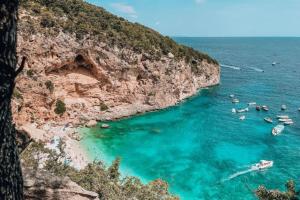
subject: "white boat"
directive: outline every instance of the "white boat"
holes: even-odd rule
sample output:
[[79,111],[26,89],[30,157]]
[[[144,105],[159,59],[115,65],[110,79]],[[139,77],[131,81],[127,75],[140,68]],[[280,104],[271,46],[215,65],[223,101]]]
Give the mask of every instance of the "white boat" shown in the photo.
[[289,116],[287,115],[278,115],[277,118],[280,119],[289,119]]
[[238,99],[234,99],[233,98],[232,103],[239,103],[239,100]]
[[251,102],[247,104],[250,106],[254,106],[258,103],[255,102]]
[[292,119],[286,118],[281,118],[277,120],[280,122],[285,122],[292,121]]
[[244,120],[246,119],[246,115],[245,117],[244,115],[239,118],[239,119],[243,121]]
[[272,66],[274,66],[278,63],[274,62],[273,61]]
[[286,110],[287,108],[287,106],[286,105],[282,105],[281,108],[281,110]]
[[237,112],[235,108],[232,108],[232,113],[236,113]]
[[291,120],[289,121],[284,122],[284,125],[291,125],[295,123]]
[[230,98],[234,98],[235,96],[236,95],[232,94],[231,93]]
[[269,168],[273,167],[273,161],[261,160],[260,162],[253,165],[252,165],[251,169],[254,170],[260,170]]
[[299,113],[300,112],[300,108],[298,108]]
[[236,110],[237,114],[238,113],[248,112],[249,110],[249,108],[245,108],[245,109]]
[[269,110],[268,106],[264,106],[266,105],[262,106],[262,109],[265,111],[269,111]]
[[273,123],[273,122],[272,118],[268,117],[264,118],[265,121],[269,123]]
[[102,123],[101,128],[106,129],[111,127],[107,124],[103,124]]
[[284,129],[285,127],[282,125],[277,125],[277,126],[273,128],[272,133],[275,137],[276,136],[280,134]]

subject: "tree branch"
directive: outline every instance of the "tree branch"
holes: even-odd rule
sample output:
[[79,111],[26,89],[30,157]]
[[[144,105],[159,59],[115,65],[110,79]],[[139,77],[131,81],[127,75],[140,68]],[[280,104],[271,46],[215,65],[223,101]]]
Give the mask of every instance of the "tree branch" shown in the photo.
[[14,77],[17,77],[23,70],[25,66],[25,63],[27,58],[24,56],[22,59],[21,65],[20,66],[15,72]]

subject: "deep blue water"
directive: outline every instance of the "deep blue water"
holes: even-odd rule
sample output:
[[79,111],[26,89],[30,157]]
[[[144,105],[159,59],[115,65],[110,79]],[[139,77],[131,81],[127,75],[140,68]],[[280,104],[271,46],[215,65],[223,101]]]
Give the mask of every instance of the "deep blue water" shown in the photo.
[[[98,128],[90,129],[83,143],[94,151],[90,153],[109,164],[118,156],[122,158],[122,164],[121,168],[123,175],[135,175],[146,181],[161,178],[168,181],[172,192],[187,200],[208,199],[235,199],[256,199],[252,191],[260,185],[263,184],[270,188],[284,189],[285,182],[289,179],[294,179],[300,186],[300,114],[297,110],[300,106],[300,38],[174,38],[179,42],[205,52],[217,59],[220,63],[240,67],[241,71],[223,67],[221,85],[212,88],[203,90],[197,95],[177,106],[158,112],[150,113],[111,123],[112,129],[102,130]],[[277,124],[268,124],[262,119],[267,116],[273,117],[281,113],[288,114],[294,120],[295,124],[285,129],[282,135],[275,137],[271,135],[271,128]],[[235,107],[242,108],[246,107],[248,102],[254,102],[270,106],[270,112],[257,112],[253,107],[246,115],[246,121],[240,121],[238,114],[231,113],[231,109]],[[229,180],[228,176],[248,169],[250,165],[262,159],[273,160],[275,165],[268,170],[248,173]],[[235,94],[242,102],[236,106],[231,103],[229,94]],[[281,104],[286,104],[289,108],[284,112],[280,111]],[[272,66],[272,62],[280,62],[277,66]],[[263,74],[259,69],[264,70]]]

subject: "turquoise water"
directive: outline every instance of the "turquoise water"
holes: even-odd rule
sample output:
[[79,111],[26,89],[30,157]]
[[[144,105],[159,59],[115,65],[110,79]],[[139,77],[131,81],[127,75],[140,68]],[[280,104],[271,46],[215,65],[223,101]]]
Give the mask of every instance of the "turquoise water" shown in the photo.
[[[88,148],[93,150],[92,156],[109,164],[118,156],[122,158],[121,172],[125,175],[134,175],[140,177],[144,182],[158,178],[168,181],[171,191],[186,200],[207,199],[256,199],[252,191],[260,185],[263,184],[270,188],[277,188],[284,189],[285,180],[294,179],[300,186],[300,114],[297,110],[300,106],[300,38],[174,38],[179,42],[207,52],[223,64],[237,66],[240,70],[222,67],[222,81],[220,85],[212,88],[203,90],[197,95],[175,107],[158,112],[150,113],[110,123],[112,129],[104,130],[98,128],[90,129],[83,142]],[[271,130],[274,125],[264,123],[263,118],[267,116],[274,116],[280,113],[288,114],[294,119],[295,125],[286,128],[282,135],[274,138],[271,134]],[[243,108],[252,101],[268,105],[270,109],[269,113],[263,112],[257,112],[253,107],[246,115],[246,121],[239,121],[239,114],[232,114],[231,109],[236,107]],[[233,174],[247,170],[250,165],[262,159],[274,160],[274,167],[264,171],[246,173],[235,178],[227,179]],[[234,94],[240,99],[241,103],[235,106],[230,101],[229,94]],[[284,112],[280,111],[281,104],[286,104],[289,109]],[[272,66],[271,62],[280,62],[277,66]],[[263,74],[259,69],[265,70]]]

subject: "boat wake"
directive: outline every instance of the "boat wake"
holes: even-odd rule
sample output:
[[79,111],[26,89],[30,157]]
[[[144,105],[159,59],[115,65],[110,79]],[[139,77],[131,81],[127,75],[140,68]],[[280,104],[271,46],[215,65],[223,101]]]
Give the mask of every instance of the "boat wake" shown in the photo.
[[237,177],[251,172],[256,171],[256,169],[247,169],[249,170],[240,171],[235,173],[231,175],[226,179],[223,181],[228,181]]
[[265,71],[259,68],[254,67],[250,67],[248,68],[258,72],[263,72]]
[[251,172],[265,169],[270,168],[273,166],[273,161],[261,160],[260,162],[250,166],[250,168],[246,170],[237,172],[229,176],[227,179],[223,180],[224,181],[228,181],[237,177]]
[[[225,68],[229,68],[235,70],[241,70],[241,67],[231,65],[221,64],[221,67]],[[252,70],[253,70],[257,72],[264,72],[264,70],[256,67],[245,67]]]
[[236,70],[241,70],[241,68],[236,66],[229,65],[223,64],[221,64],[221,67],[228,68]]

